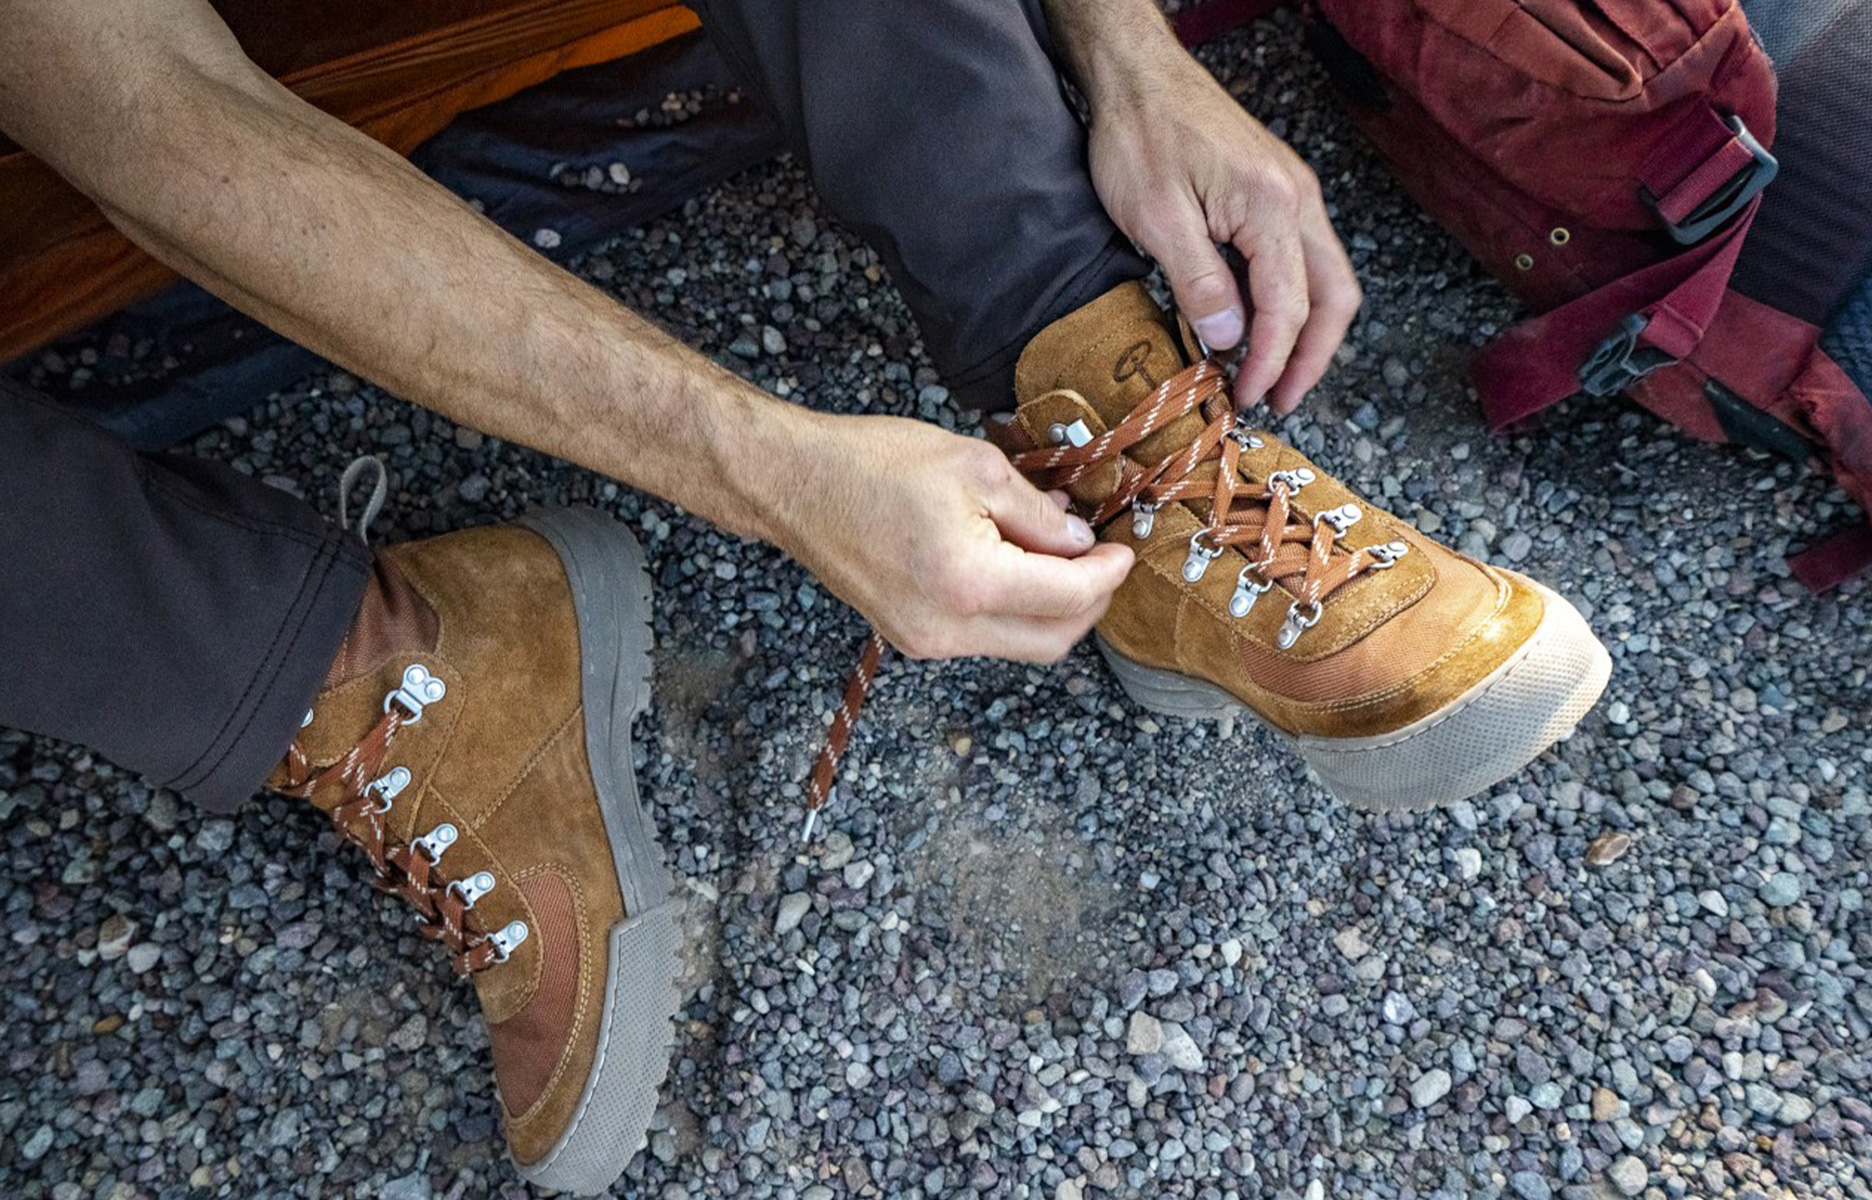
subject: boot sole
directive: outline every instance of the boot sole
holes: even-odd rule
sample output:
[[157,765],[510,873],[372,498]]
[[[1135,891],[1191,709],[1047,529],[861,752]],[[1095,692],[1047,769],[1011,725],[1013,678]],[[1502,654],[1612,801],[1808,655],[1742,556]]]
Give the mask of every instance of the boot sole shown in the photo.
[[610,930],[610,966],[594,1063],[566,1130],[551,1150],[534,1165],[515,1163],[521,1176],[536,1187],[582,1195],[601,1194],[617,1180],[644,1144],[670,1064],[682,964],[681,910],[650,821],[641,804],[632,764],[632,725],[650,701],[651,586],[637,541],[621,523],[592,509],[561,509],[529,514],[518,522],[546,539],[559,556],[569,579],[580,636],[587,753],[628,916]]
[[[1610,675],[1610,656],[1577,611],[1555,593],[1539,587],[1547,608],[1541,624],[1512,657],[1450,705],[1398,730],[1362,739],[1295,736],[1267,725],[1296,748],[1327,789],[1344,802],[1366,811],[1420,811],[1473,796],[1516,774],[1576,726],[1602,695]],[[1224,689],[1194,677],[1141,665],[1117,652],[1100,637],[1097,644],[1122,686],[1135,702],[1154,712],[1180,717],[1226,720],[1245,712],[1268,725],[1258,713]]]

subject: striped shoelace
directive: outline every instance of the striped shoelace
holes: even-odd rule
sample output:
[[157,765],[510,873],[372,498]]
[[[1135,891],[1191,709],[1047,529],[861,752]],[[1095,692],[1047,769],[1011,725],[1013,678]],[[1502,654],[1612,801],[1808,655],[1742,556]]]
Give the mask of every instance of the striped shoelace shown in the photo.
[[[1041,489],[1066,489],[1115,460],[1120,466],[1120,483],[1086,519],[1098,531],[1129,508],[1136,539],[1149,538],[1157,509],[1168,502],[1208,503],[1207,521],[1191,538],[1182,578],[1193,585],[1228,546],[1244,549],[1250,560],[1240,571],[1230,609],[1235,618],[1245,617],[1278,582],[1294,596],[1277,640],[1287,650],[1320,619],[1325,601],[1363,573],[1389,568],[1409,549],[1397,541],[1346,551],[1338,541],[1363,514],[1351,503],[1307,517],[1294,507],[1293,496],[1315,477],[1307,470],[1276,472],[1257,486],[1241,478],[1240,454],[1263,447],[1262,438],[1242,425],[1229,400],[1225,373],[1211,359],[1195,363],[1153,390],[1122,422],[1100,435],[1077,442],[1063,426],[1055,434],[1055,444],[1010,455],[1013,465]],[[836,711],[808,782],[803,839],[811,839],[820,811],[831,801],[839,762],[888,648],[881,634],[872,628]],[[1185,448],[1144,467],[1125,452],[1184,415],[1199,411],[1206,422]],[[1213,480],[1197,477],[1199,464],[1216,462]]]

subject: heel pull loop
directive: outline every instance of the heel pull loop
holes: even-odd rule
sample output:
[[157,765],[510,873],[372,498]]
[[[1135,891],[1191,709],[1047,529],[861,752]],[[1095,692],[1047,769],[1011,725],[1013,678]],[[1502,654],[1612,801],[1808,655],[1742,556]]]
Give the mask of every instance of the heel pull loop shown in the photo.
[[[339,525],[355,532],[362,543],[369,546],[369,528],[384,507],[388,491],[388,471],[381,459],[373,455],[364,455],[352,460],[342,473],[339,485]],[[367,473],[374,475],[371,491],[354,528],[350,520],[348,508],[350,495]]]

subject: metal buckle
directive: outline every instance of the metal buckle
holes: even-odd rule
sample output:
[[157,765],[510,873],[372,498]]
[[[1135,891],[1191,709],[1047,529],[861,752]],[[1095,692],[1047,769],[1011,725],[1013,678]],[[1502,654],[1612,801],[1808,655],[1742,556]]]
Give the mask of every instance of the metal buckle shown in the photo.
[[1661,201],[1646,188],[1639,188],[1640,198],[1656,215],[1674,241],[1681,245],[1693,245],[1702,241],[1747,206],[1778,174],[1778,160],[1758,142],[1738,115],[1723,118],[1736,139],[1751,155],[1753,162],[1721,186],[1680,222],[1674,222],[1664,217],[1660,209]]
[[1638,338],[1650,322],[1643,314],[1631,314],[1624,319],[1619,330],[1600,344],[1579,370],[1582,391],[1596,397],[1613,396],[1652,373],[1679,361],[1661,349],[1638,345]]

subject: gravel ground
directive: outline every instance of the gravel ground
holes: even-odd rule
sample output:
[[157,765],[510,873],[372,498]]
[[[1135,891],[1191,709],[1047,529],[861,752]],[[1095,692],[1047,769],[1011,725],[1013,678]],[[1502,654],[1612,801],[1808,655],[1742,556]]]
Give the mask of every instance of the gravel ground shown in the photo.
[[[696,963],[660,1127],[617,1191],[638,1198],[1008,1198],[1430,1196],[1872,1196],[1872,925],[1867,919],[1872,608],[1865,585],[1816,600],[1788,581],[1783,554],[1848,516],[1842,496],[1786,464],[1689,444],[1620,404],[1579,404],[1537,437],[1488,437],[1460,373],[1465,349],[1514,317],[1506,296],[1403,199],[1352,135],[1284,21],[1217,43],[1206,59],[1319,167],[1369,296],[1340,368],[1285,432],[1361,488],[1465,550],[1517,565],[1575,597],[1613,651],[1610,701],[1519,780],[1443,813],[1367,818],[1330,801],[1264,731],[1151,719],[1128,703],[1088,647],[1054,670],[990,662],[889,666],[845,766],[846,796],[816,847],[797,846],[799,786],[863,628],[788,560],[567,465],[449,424],[340,375],[318,374],[194,443],[329,508],[336,475],[354,454],[383,454],[395,475],[391,538],[507,519],[536,502],[599,503],[639,529],[658,578],[658,702],[640,732],[638,767],[691,904]],[[503,1157],[483,1030],[471,996],[307,809],[276,799],[212,821],[81,751],[0,733],[0,905],[13,949],[0,966],[0,1194],[29,1197],[356,1195],[410,1199],[526,1195]],[[754,171],[581,262],[582,272],[770,389],[841,410],[912,413],[960,427],[875,259],[816,209],[799,169],[784,162]]]

